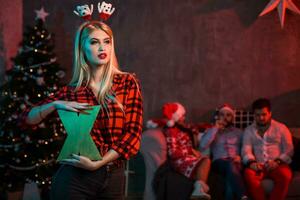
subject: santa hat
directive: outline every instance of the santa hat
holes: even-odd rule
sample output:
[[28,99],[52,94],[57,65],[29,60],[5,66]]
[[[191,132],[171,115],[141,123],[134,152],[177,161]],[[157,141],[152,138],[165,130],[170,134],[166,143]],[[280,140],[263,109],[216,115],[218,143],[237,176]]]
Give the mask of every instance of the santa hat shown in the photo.
[[163,116],[168,120],[166,124],[167,124],[168,127],[173,127],[178,120],[186,113],[185,108],[180,103],[174,102],[176,103],[166,103],[163,107]]
[[220,106],[218,110],[219,110],[219,112],[223,111],[227,111],[230,112],[234,117],[235,113],[235,112],[233,108],[230,104],[225,103],[226,104],[222,104],[224,105]]

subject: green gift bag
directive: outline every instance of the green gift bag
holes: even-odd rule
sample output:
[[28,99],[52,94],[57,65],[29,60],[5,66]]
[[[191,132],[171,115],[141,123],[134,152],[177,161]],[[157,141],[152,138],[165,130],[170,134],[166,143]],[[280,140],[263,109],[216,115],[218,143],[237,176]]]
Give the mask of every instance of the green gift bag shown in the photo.
[[101,106],[90,106],[91,110],[85,110],[88,114],[69,111],[63,110],[58,110],[59,116],[65,128],[67,133],[67,137],[56,161],[62,161],[60,160],[71,158],[71,154],[75,154],[85,156],[93,160],[100,160],[102,159],[98,150],[90,134],[90,132],[93,126]]

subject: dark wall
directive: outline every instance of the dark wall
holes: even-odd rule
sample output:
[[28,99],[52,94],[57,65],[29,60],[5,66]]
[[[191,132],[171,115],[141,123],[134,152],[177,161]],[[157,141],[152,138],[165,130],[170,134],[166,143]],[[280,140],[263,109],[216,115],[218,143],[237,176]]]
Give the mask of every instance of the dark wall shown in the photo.
[[[239,108],[248,107],[254,99],[263,96],[271,98],[274,109],[274,117],[286,123],[292,127],[300,126],[299,112],[300,92],[300,58],[299,54],[300,46],[300,16],[287,11],[285,28],[281,30],[277,10],[260,18],[256,18],[268,2],[260,0],[121,0],[114,0],[116,12],[109,22],[115,35],[117,54],[122,69],[131,72],[135,72],[141,81],[144,96],[145,118],[160,116],[160,109],[163,103],[170,101],[181,101],[187,108],[189,119],[193,121],[206,121],[210,118],[211,110],[224,102],[228,102]],[[73,14],[76,4],[94,3],[96,5],[97,1],[48,0],[48,1],[33,0],[24,2],[24,25],[33,23],[35,15],[34,10],[43,5],[50,14],[47,18],[47,28],[56,34],[56,52],[62,65],[71,75],[73,37],[76,27],[83,21]]]

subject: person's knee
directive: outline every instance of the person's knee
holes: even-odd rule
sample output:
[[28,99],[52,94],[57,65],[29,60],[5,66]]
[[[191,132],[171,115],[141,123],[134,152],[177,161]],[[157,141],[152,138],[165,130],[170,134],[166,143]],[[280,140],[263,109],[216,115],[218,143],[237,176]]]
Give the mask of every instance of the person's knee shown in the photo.
[[201,162],[201,166],[208,167],[210,167],[211,163],[211,160],[208,158],[203,158]]
[[247,183],[253,183],[260,184],[260,180],[257,176],[255,171],[251,169],[247,168],[244,170],[244,178]]
[[281,172],[277,174],[278,180],[278,182],[285,183],[289,183],[291,181],[292,177],[292,172],[289,170],[285,170],[283,171],[279,171]]
[[280,167],[276,169],[271,173],[271,177],[270,177],[274,182],[277,185],[284,186],[289,185],[290,182],[292,178],[292,173],[291,169],[287,166],[280,166]]

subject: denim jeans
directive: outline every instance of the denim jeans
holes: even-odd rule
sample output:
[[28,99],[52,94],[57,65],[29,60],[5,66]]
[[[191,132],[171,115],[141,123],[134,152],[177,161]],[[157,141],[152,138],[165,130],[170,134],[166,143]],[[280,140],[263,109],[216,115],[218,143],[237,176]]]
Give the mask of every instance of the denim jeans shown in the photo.
[[234,199],[234,195],[237,199],[241,199],[245,194],[246,196],[246,190],[241,170],[241,164],[237,163],[235,163],[230,159],[218,159],[212,162],[212,170],[221,175],[225,178],[225,198],[226,200],[230,200]]
[[124,181],[125,183],[124,167],[114,168],[110,166],[104,166],[97,170],[93,171],[89,171],[79,168],[74,167],[69,165],[62,165],[58,170],[54,176],[52,180],[51,190],[50,195],[50,199],[55,200],[108,200],[124,200]]

